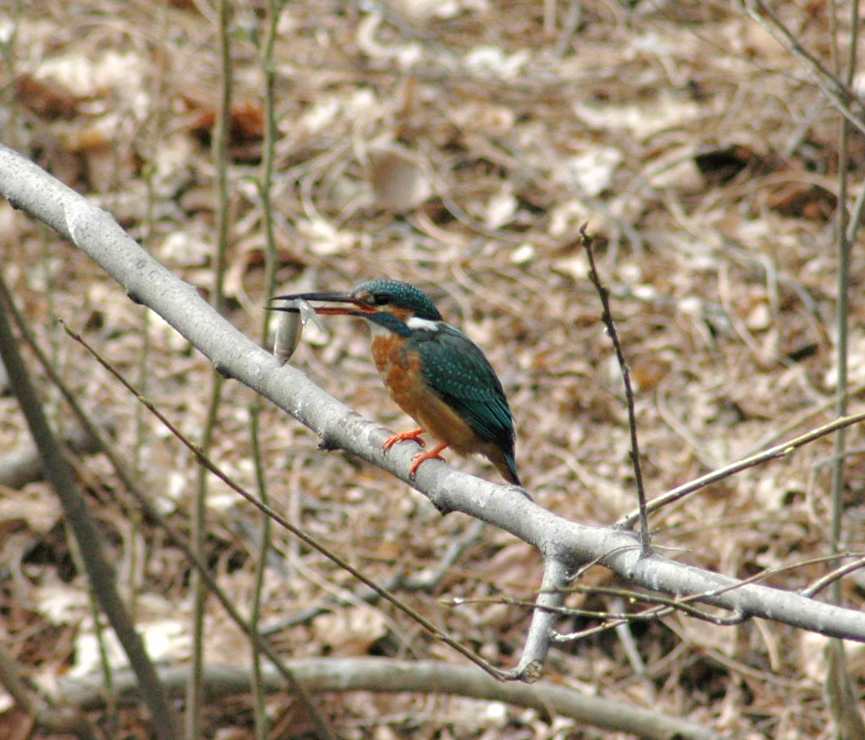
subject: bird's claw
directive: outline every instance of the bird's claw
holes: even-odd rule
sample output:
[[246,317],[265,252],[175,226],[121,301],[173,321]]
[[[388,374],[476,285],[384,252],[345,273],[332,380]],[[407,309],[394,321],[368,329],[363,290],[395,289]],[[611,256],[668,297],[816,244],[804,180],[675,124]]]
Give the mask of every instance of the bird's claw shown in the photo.
[[420,447],[424,447],[425,443],[421,436],[423,434],[423,430],[419,428],[406,432],[396,433],[386,439],[383,445],[383,449],[386,451],[390,449],[399,442],[411,440],[417,443]]
[[441,460],[442,462],[446,462],[445,458],[440,453],[448,446],[442,443],[429,450],[415,455],[412,459],[409,471],[409,476],[410,480],[414,481],[416,477],[417,471],[421,464],[428,460],[433,459]]

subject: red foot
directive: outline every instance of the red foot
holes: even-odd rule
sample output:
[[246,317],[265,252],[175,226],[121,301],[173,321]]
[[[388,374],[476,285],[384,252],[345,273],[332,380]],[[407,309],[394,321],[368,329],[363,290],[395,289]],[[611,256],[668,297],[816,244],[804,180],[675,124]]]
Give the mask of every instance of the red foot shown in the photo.
[[440,443],[430,450],[416,455],[412,460],[409,476],[412,480],[415,478],[417,470],[422,463],[430,459],[438,459],[444,461],[444,459],[440,453],[449,446],[444,442]]
[[420,438],[423,433],[422,428],[417,428],[407,432],[403,432],[392,435],[384,442],[383,447],[385,450],[389,450],[394,445],[402,441],[411,440],[416,442],[419,446],[423,447],[425,444],[424,440]]

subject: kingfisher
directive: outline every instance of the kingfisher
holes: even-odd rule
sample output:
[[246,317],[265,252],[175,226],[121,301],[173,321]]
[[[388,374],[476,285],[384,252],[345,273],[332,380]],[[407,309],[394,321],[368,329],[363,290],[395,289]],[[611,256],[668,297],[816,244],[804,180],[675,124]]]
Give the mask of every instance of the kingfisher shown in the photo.
[[[371,326],[371,351],[377,369],[392,398],[418,425],[416,429],[391,435],[384,443],[385,451],[402,441],[411,440],[424,447],[423,434],[427,433],[439,443],[412,458],[410,473],[412,480],[423,461],[434,459],[444,460],[441,454],[448,447],[461,454],[478,453],[486,457],[509,483],[521,486],[515,459],[515,434],[512,414],[500,381],[482,350],[460,331],[445,322],[432,300],[417,287],[403,281],[382,278],[363,281],[348,292],[313,292],[276,296],[274,300],[297,300],[345,304],[340,306],[315,306],[318,315],[344,315],[364,318]],[[297,307],[273,306],[271,310],[297,312]]]

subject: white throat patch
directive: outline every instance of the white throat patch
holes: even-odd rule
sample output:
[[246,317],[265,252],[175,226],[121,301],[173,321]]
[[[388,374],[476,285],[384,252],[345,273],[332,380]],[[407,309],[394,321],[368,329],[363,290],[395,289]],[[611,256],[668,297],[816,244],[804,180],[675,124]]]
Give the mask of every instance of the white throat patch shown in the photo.
[[439,326],[440,322],[425,319],[413,316],[408,319],[406,323],[410,329],[422,329],[435,332],[439,331]]

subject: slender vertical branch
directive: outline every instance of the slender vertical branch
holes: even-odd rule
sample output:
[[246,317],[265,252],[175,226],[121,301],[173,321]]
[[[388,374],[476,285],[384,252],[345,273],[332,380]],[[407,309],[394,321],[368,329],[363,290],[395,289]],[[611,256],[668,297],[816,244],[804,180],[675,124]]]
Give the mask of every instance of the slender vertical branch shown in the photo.
[[[836,361],[837,369],[836,402],[835,406],[836,416],[841,417],[847,415],[848,393],[849,272],[850,252],[851,243],[848,239],[847,206],[849,145],[850,124],[846,118],[841,117],[839,134],[838,189],[835,230],[838,257],[836,327]],[[840,551],[841,539],[846,439],[846,428],[841,428],[835,433],[832,472],[832,499],[831,546],[833,554]],[[852,0],[851,36],[845,76],[845,81],[848,86],[852,85],[856,62],[856,52],[858,37],[858,0]],[[841,582],[835,582],[831,591],[834,603],[841,603]],[[839,58],[836,62],[838,74],[842,72]],[[833,45],[837,46],[837,33],[833,33]]]
[[[222,313],[224,309],[224,280],[230,221],[228,190],[228,142],[230,134],[232,73],[229,28],[230,0],[218,0],[218,30],[221,65],[221,93],[219,111],[213,133],[213,154],[216,171],[215,193],[217,224],[217,245],[212,302],[217,312]],[[207,589],[196,570],[192,576],[193,608],[193,633],[192,666],[187,692],[186,737],[193,739],[201,737],[202,726],[204,645],[204,614]],[[193,543],[197,556],[206,562],[206,518],[208,471],[202,465],[199,470],[192,525]],[[210,450],[219,413],[223,378],[214,369],[207,415],[200,446],[206,453]]]
[[567,593],[567,586],[571,575],[566,564],[554,556],[547,556],[544,562],[544,572],[541,587],[537,596],[531,622],[522,655],[518,664],[513,670],[508,672],[507,677],[533,682],[540,678],[545,660],[554,635],[554,626],[559,617],[558,611],[564,603]]
[[[166,104],[165,85],[167,53],[160,45],[167,36],[168,24],[168,6],[160,4],[156,8],[158,28],[157,38],[150,49],[153,65],[151,88],[151,105],[141,154],[144,162],[142,173],[146,189],[145,211],[142,226],[142,244],[151,246],[156,232],[156,219],[155,214],[157,197],[156,184],[159,173],[158,169],[159,153],[164,133],[164,116]],[[139,507],[130,507],[128,514],[130,523],[130,608],[134,614],[139,589],[138,574],[139,562],[145,559],[140,547],[141,512]],[[137,369],[137,385],[146,396],[149,392],[151,351],[150,342],[151,311],[144,307],[140,307],[138,328],[140,340]],[[136,476],[141,476],[143,455],[148,439],[148,429],[141,404],[135,404],[135,431],[132,464]]]
[[[835,410],[838,417],[846,416],[848,404],[849,271],[851,242],[848,237],[848,220],[847,216],[850,121],[842,115],[839,124],[838,167],[838,190],[835,227],[838,261],[836,288],[837,298],[836,321],[836,355],[837,377]],[[827,647],[827,672],[825,684],[829,707],[839,736],[862,737],[865,730],[861,714],[858,708],[852,679],[848,670],[843,641],[834,638]],[[830,545],[832,554],[841,551],[846,453],[846,429],[842,428],[835,433],[832,464]],[[835,2],[830,3],[830,15],[832,27],[832,48],[836,76],[841,80],[842,74],[847,88],[852,88],[856,66],[858,39],[858,0],[852,0],[851,7],[850,39],[847,59],[842,63],[839,40],[839,27]],[[837,579],[830,586],[830,598],[833,603],[840,604],[842,599],[841,580]]]
[[219,314],[224,311],[224,278],[226,267],[230,223],[228,173],[229,156],[228,149],[231,130],[232,74],[229,20],[231,9],[231,0],[219,0],[218,10],[221,74],[221,94],[219,110],[213,133],[213,155],[216,171],[216,188],[217,246],[212,303]]
[[636,424],[634,396],[630,379],[630,371],[623,352],[609,304],[609,292],[602,283],[596,269],[593,251],[593,241],[584,224],[580,230],[581,243],[585,250],[590,267],[589,277],[599,295],[602,305],[602,319],[613,344],[622,375],[625,391],[630,437],[630,455],[634,471],[639,503],[641,530],[640,534],[641,556],[645,557],[651,554],[650,536],[645,493],[642,474]]
[[[262,66],[264,82],[265,125],[263,146],[262,173],[259,184],[266,249],[264,282],[266,303],[274,293],[276,274],[276,249],[271,194],[277,132],[275,105],[275,71],[273,53],[277,30],[277,23],[285,0],[268,0],[268,26],[262,58]],[[262,317],[262,339],[266,338],[271,313],[264,311]]]
[[[274,94],[275,74],[273,55],[278,20],[283,0],[267,0],[267,25],[264,46],[261,53],[261,63],[264,91],[265,125],[261,174],[258,184],[261,203],[265,242],[264,298],[266,306],[274,292],[276,269],[276,253],[271,194],[276,135],[275,104]],[[268,553],[271,543],[271,522],[269,516],[263,515],[260,547],[256,564],[255,585],[250,615],[250,626],[255,632],[259,631],[262,596]],[[260,651],[252,644],[253,682],[252,690],[255,700],[255,730],[257,740],[266,740],[269,733],[265,691]],[[249,407],[251,447],[259,496],[263,504],[270,505],[265,472],[258,435],[261,406],[260,397],[256,395]],[[263,344],[267,341],[270,312],[262,311],[261,338]]]

